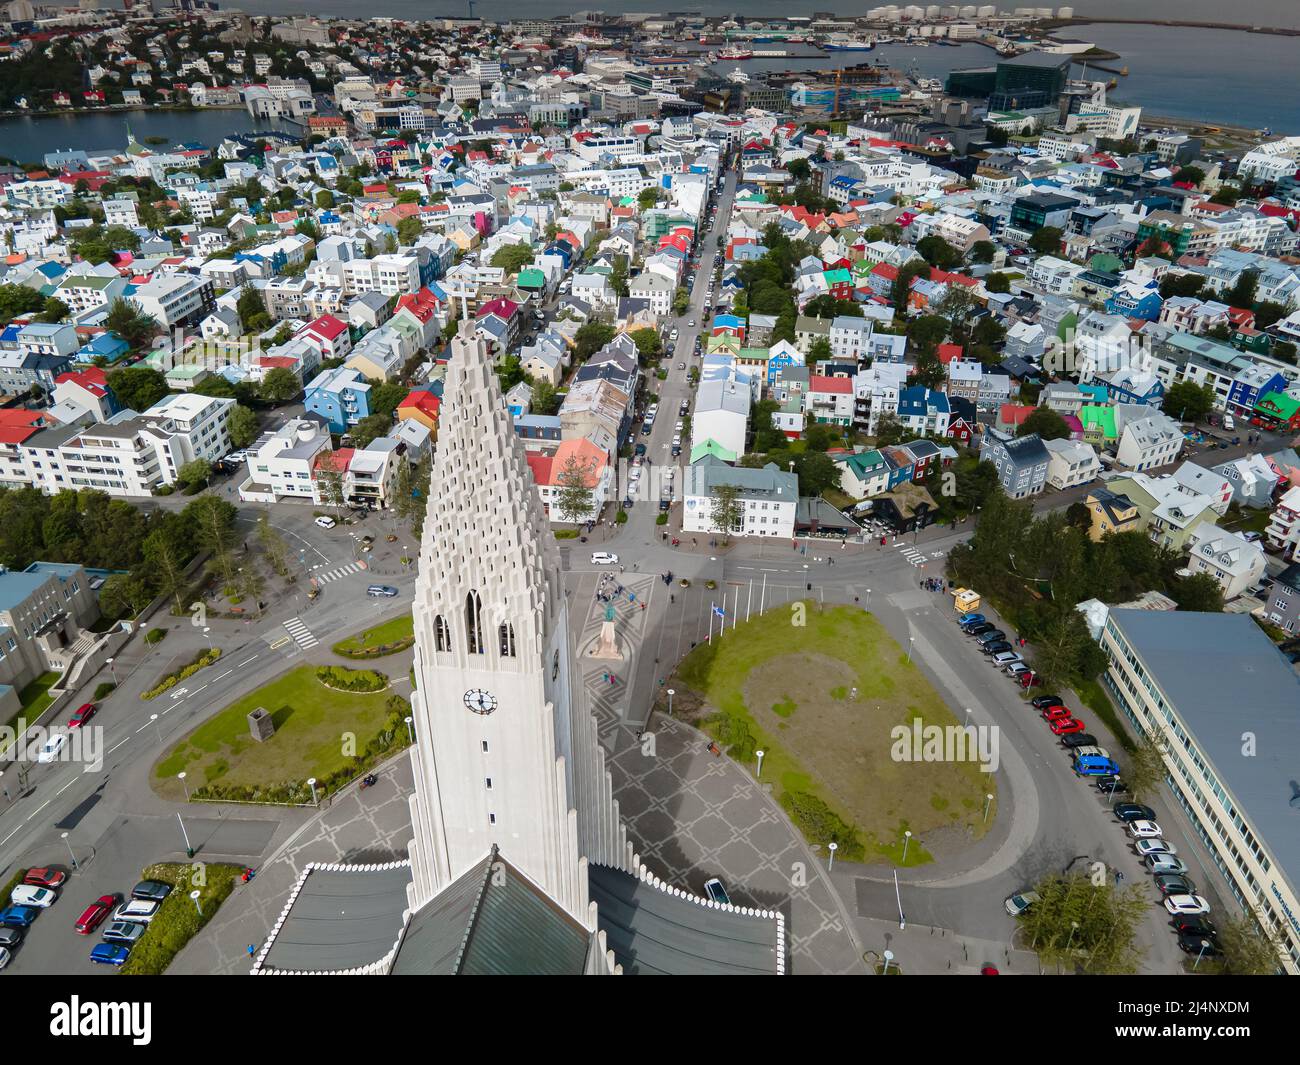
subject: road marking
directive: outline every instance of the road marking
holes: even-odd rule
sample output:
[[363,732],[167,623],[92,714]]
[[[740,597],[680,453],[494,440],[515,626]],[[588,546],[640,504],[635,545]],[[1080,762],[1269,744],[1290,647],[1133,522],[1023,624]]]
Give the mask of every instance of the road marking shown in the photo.
[[218,680],[223,679],[227,676],[231,675],[235,670],[231,669],[215,678],[213,682],[220,681]]
[[196,695],[210,685],[204,684],[203,686],[196,690],[192,694]]
[[236,668],[242,668],[250,663],[255,660],[258,656],[256,654],[243,662],[238,664]]
[[47,806],[48,806],[51,800],[45,800],[47,801],[30,814],[26,820],[29,821],[42,811]]
[[360,562],[353,562],[352,564],[338,568],[327,573],[322,574],[317,578],[320,583],[328,583],[339,579],[352,573],[357,572],[362,568]]
[[277,649],[291,642],[291,637],[285,636],[270,645],[271,649]]
[[283,622],[283,626],[290,636],[304,651],[316,646],[319,642],[306,624],[300,618],[296,617]]
[[8,841],[14,835],[22,828],[19,826],[1,840],[0,841],[0,845],[2,845]]
[[146,723],[136,730],[136,734],[148,728],[150,723]]
[[117,744],[106,752],[106,754],[110,754],[114,751],[128,742],[129,742],[129,737],[124,739]]
[[61,788],[56,792],[56,796],[61,794],[75,783],[76,783],[76,778],[74,778],[68,782]]

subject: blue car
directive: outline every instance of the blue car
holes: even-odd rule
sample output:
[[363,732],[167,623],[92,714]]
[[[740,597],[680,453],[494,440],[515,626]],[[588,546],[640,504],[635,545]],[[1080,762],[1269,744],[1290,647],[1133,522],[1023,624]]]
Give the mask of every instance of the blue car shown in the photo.
[[12,905],[0,912],[0,926],[12,928],[28,928],[34,921],[41,911],[35,907],[19,905]]
[[984,615],[977,613],[972,613],[961,616],[958,620],[959,627],[965,628],[973,625],[985,623],[987,620]]
[[129,955],[130,951],[128,947],[118,944],[104,942],[95,946],[90,953],[90,961],[97,963],[119,966],[125,963]]

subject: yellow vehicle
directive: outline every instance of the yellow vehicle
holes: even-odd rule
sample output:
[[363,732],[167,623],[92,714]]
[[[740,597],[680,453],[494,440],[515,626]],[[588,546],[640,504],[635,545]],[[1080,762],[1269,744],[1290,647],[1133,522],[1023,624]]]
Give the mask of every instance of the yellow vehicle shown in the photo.
[[954,602],[954,610],[961,615],[977,611],[981,603],[981,598],[978,592],[960,587],[953,592]]

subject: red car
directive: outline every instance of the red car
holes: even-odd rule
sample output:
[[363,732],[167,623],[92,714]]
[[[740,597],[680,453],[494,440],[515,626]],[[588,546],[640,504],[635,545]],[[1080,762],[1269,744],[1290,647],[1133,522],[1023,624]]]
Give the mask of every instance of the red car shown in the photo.
[[1064,705],[1059,704],[1048,707],[1041,711],[1043,718],[1050,721],[1061,719],[1067,719],[1072,716],[1070,710]]
[[96,712],[97,708],[95,703],[92,702],[81,705],[72,716],[67,723],[67,727],[71,729],[79,727],[89,720]]
[[1065,718],[1051,722],[1051,728],[1054,734],[1059,736],[1083,731],[1085,727],[1082,721],[1071,718]]
[[24,884],[54,889],[62,885],[67,880],[67,873],[51,867],[30,868],[24,876]]
[[1018,682],[1022,688],[1027,689],[1042,686],[1043,682],[1041,677],[1031,670],[1020,675]]
[[89,906],[78,919],[74,926],[76,932],[83,935],[89,935],[103,922],[121,900],[121,894],[114,893],[102,896]]

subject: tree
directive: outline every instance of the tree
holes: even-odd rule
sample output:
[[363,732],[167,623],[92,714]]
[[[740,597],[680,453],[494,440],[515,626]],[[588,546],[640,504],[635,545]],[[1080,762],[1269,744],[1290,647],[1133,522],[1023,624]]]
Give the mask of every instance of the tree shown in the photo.
[[816,451],[806,451],[794,457],[795,472],[798,478],[800,496],[819,496],[828,488],[839,486],[841,468],[825,453]]
[[967,254],[972,262],[985,264],[992,263],[996,254],[996,246],[990,241],[982,240],[974,243]]
[[100,609],[108,617],[119,618],[135,614],[147,606],[153,594],[144,580],[132,574],[113,574],[107,578],[99,593]]
[[267,314],[264,300],[260,292],[249,283],[241,288],[237,301],[236,308],[243,327],[246,331],[252,331],[254,322],[259,315],[263,316]]
[[533,260],[533,251],[530,245],[524,244],[506,244],[497,249],[489,262],[492,267],[501,268],[508,274],[516,274],[526,265],[530,264]]
[[1268,930],[1260,914],[1252,908],[1251,915],[1216,917],[1217,937],[1214,942],[1222,954],[1222,958],[1213,964],[1215,969],[1227,975],[1272,975],[1279,970],[1281,958],[1285,953],[1281,940]]
[[916,250],[929,264],[943,270],[950,270],[961,263],[961,253],[944,239],[936,234],[930,234],[917,241]]
[[894,413],[883,413],[878,417],[875,434],[876,447],[888,447],[901,442],[905,433],[904,428],[899,418]]
[[144,540],[142,550],[158,594],[167,596],[173,600],[173,611],[177,614],[184,613],[185,606],[181,597],[187,586],[186,570],[188,551],[162,528],[151,533]]
[[679,287],[674,294],[672,309],[673,314],[679,316],[683,315],[688,311],[690,300],[690,294],[685,287]]
[[1192,165],[1188,165],[1180,168],[1177,172],[1176,177],[1178,182],[1189,184],[1195,187],[1199,187],[1204,182],[1206,175],[1202,168]]
[[168,392],[165,376],[161,372],[148,367],[132,366],[114,370],[107,375],[109,388],[121,406],[142,413],[163,398]]
[[1017,428],[1016,437],[1022,437],[1036,432],[1043,441],[1070,439],[1071,429],[1058,412],[1048,407],[1038,405]]
[[949,333],[958,343],[964,343],[968,337],[971,317],[980,305],[977,296],[966,286],[958,284],[950,284],[932,308],[932,313],[947,320]]
[[262,397],[273,404],[284,403],[298,396],[302,387],[296,374],[286,367],[274,367],[267,372],[260,385],[259,392]]
[[806,158],[796,158],[789,161],[785,164],[786,171],[799,183],[806,182],[809,178],[811,174],[811,167]]
[[51,297],[46,300],[38,317],[39,322],[52,324],[60,322],[70,313],[70,309],[66,303],[57,297]]
[[647,187],[638,194],[638,206],[643,211],[651,209],[657,204],[659,197],[659,190],[655,187]]
[[1168,773],[1162,750],[1163,745],[1156,737],[1144,732],[1138,738],[1126,761],[1123,777],[1134,801],[1139,801],[1161,790]]
[[986,290],[990,293],[1001,294],[1010,293],[1011,289],[1010,279],[1006,274],[999,272],[993,272],[984,277],[984,283]]
[[1082,876],[1062,877],[1052,873],[1033,886],[1038,899],[1018,918],[1020,937],[1048,965],[1062,965],[1094,975],[1121,975],[1135,973],[1141,954],[1135,945],[1138,928],[1148,915],[1150,906],[1143,887],[1135,884],[1123,889],[1118,888],[1107,878],[1096,880]]
[[807,361],[811,367],[820,362],[828,360],[832,357],[832,351],[829,339],[825,337],[816,337],[810,346]]
[[576,524],[589,518],[593,507],[594,467],[593,462],[583,462],[575,455],[569,455],[556,478],[557,490],[553,505],[558,511],[562,519]]
[[1259,274],[1258,270],[1247,270],[1240,275],[1234,285],[1225,293],[1224,300],[1230,307],[1247,309],[1254,305],[1258,284]]
[[195,491],[201,486],[206,486],[211,476],[213,468],[211,462],[203,458],[197,458],[182,465],[177,472],[177,480],[186,491]]
[[400,244],[404,246],[414,245],[424,231],[423,221],[417,214],[400,220],[397,225],[397,236]]
[[658,331],[652,328],[647,327],[632,331],[628,334],[636,345],[639,357],[643,360],[649,360],[657,358],[663,354],[662,340]]
[[285,540],[264,515],[263,515],[258,518],[256,529],[256,537],[268,562],[275,573],[282,577],[288,577],[290,570],[290,552]]
[[182,513],[192,521],[195,538],[201,548],[210,552],[218,571],[226,583],[230,583],[233,573],[233,565],[230,554],[235,539],[234,524],[238,514],[237,508],[230,503],[213,495],[204,495],[187,504]]
[[327,189],[322,189],[315,194],[314,201],[316,208],[323,210],[331,210],[335,205],[335,198],[333,192]]
[[733,485],[721,484],[714,487],[711,505],[710,518],[714,530],[723,533],[724,543],[729,542],[730,535],[744,524],[744,505],[740,497],[740,487]]
[[315,477],[319,496],[323,505],[334,508],[339,515],[346,504],[346,497],[343,471],[337,467],[331,457],[321,462],[316,471]]
[[930,271],[930,265],[925,260],[911,260],[899,269],[891,288],[891,302],[895,310],[900,313],[906,313],[910,302],[911,284],[913,280],[920,276],[928,276]]
[[1171,417],[1195,423],[1200,421],[1213,409],[1215,398],[1213,391],[1208,385],[1199,385],[1192,381],[1180,381],[1169,387],[1162,401],[1162,411]]
[[1201,612],[1223,612],[1224,600],[1222,587],[1210,574],[1201,572],[1192,575],[1176,582],[1168,594],[1178,603],[1179,610]]
[[158,330],[158,324],[155,319],[127,300],[119,297],[112,302],[105,320],[106,327],[120,336],[133,347],[139,346],[153,337]]
[[555,387],[548,379],[534,378],[530,382],[532,388],[531,407],[533,414],[546,416],[555,414],[559,409],[562,399]]
[[578,329],[575,335],[575,357],[580,362],[584,361],[611,341],[617,334],[617,330],[612,326],[604,322],[592,320],[586,323]]
[[375,413],[367,416],[349,428],[348,432],[352,445],[357,448],[364,448],[377,438],[387,435],[392,426],[392,419],[390,415],[379,413]]
[[1055,255],[1060,253],[1063,234],[1061,229],[1051,226],[1044,226],[1038,230],[1030,237],[1029,246],[1032,250],[1041,255]]
[[398,467],[393,495],[393,509],[399,520],[410,520],[412,535],[418,540],[421,535],[429,488],[431,469],[431,462],[426,458],[415,464],[411,463],[407,457],[403,456]]
[[257,416],[253,410],[241,404],[237,404],[232,410],[228,422],[228,430],[232,444],[236,449],[243,450],[252,444],[258,435],[259,429]]

